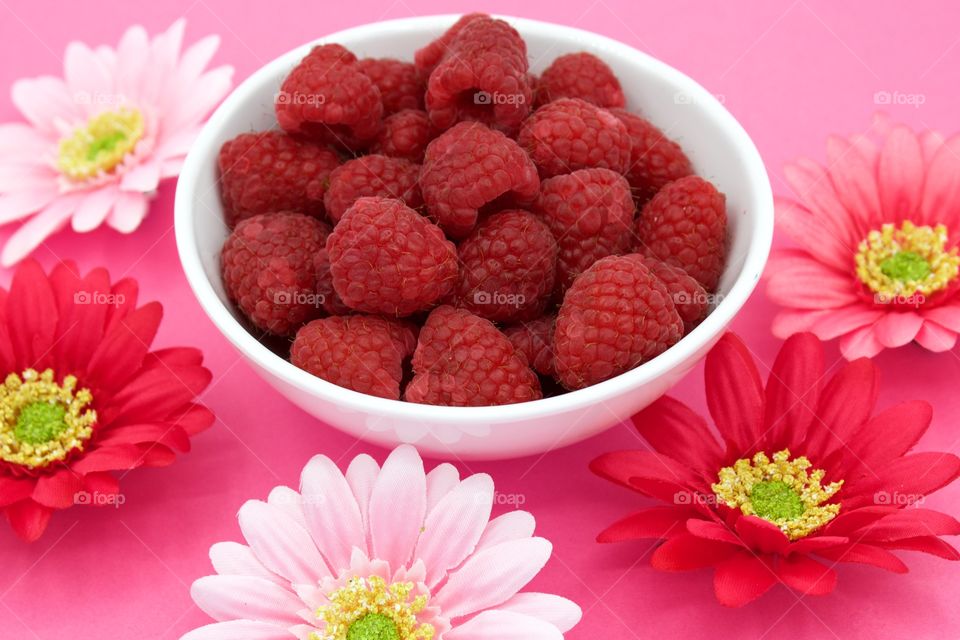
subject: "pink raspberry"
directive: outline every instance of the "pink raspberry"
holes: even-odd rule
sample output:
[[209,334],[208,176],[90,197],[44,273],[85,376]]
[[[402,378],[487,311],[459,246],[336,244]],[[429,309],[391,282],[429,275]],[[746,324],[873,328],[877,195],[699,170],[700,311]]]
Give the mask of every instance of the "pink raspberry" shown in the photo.
[[630,168],[631,140],[625,125],[614,115],[581,99],[563,98],[552,102],[538,109],[524,122],[517,141],[530,154],[542,177],[554,176],[585,168],[605,168],[623,174]]
[[680,316],[684,323],[684,330],[685,334],[697,326],[707,315],[709,308],[709,295],[697,281],[680,268],[663,262],[657,259],[633,253],[666,287],[670,294]]
[[408,109],[392,114],[384,119],[383,127],[375,143],[371,149],[372,153],[380,153],[387,156],[407,158],[415,162],[422,162],[425,150],[433,135],[433,131],[427,113],[421,110]]
[[345,211],[360,197],[371,196],[399,199],[412,208],[419,208],[422,204],[418,183],[420,166],[407,160],[374,154],[359,157],[348,161],[331,172],[329,178],[329,186],[324,197],[325,208],[330,219],[335,222],[339,221]]
[[630,370],[658,355],[677,342],[683,336],[683,324],[666,287],[635,255],[603,257],[579,277],[567,292],[558,314],[555,335],[555,366],[560,381],[567,389],[578,389],[593,385]]
[[357,67],[362,73],[372,80],[379,90],[385,114],[392,114],[405,109],[422,109],[425,89],[423,78],[414,64],[390,58],[367,58],[357,61]]
[[636,201],[640,207],[651,198],[667,183],[692,174],[693,170],[690,162],[680,146],[670,139],[660,130],[644,118],[621,109],[615,109],[610,111],[626,125],[632,142],[630,170],[625,174],[633,189]]
[[461,16],[444,34],[415,53],[415,64],[420,71],[428,75],[447,53],[448,48],[457,36],[467,25],[476,20],[491,17],[483,13],[472,13]]
[[559,98],[579,98],[603,108],[623,107],[625,103],[624,95],[619,81],[609,66],[596,56],[587,52],[580,52],[559,56],[541,75],[537,87],[537,105],[541,106]]
[[357,200],[344,214],[327,241],[326,250],[329,256],[333,287],[343,302],[354,310],[396,317],[407,316],[418,311],[429,309],[452,292],[458,280],[458,264],[456,247],[445,238],[440,228],[398,200],[373,197],[364,197]]
[[551,377],[555,376],[554,351],[554,335],[556,319],[556,315],[546,315],[539,318],[508,327],[503,330],[504,333],[518,351],[526,357],[528,363],[535,371],[544,376]]
[[489,321],[474,315],[464,309],[442,306],[432,311],[421,331],[413,360],[414,377],[405,389],[404,396],[407,401],[425,404],[452,406],[481,406],[509,404],[539,399],[542,395],[538,378],[528,365],[524,356],[516,351],[511,342]]
[[476,224],[479,209],[506,195],[514,196],[521,201],[531,201],[539,191],[539,180],[536,169],[528,156],[511,138],[482,124],[465,122],[458,124],[432,141],[427,148],[420,178],[421,191],[429,213],[451,237],[460,238],[467,236]]
[[495,214],[482,221],[468,238],[459,245],[461,268],[460,280],[456,292],[458,305],[477,315],[493,321],[506,322],[528,320],[541,315],[551,296],[556,272],[557,244],[548,227],[533,214],[519,209]]

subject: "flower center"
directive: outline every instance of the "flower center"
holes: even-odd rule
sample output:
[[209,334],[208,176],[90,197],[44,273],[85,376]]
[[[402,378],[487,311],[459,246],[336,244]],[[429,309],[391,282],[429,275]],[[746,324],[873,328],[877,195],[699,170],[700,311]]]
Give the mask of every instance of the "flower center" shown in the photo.
[[345,586],[328,596],[330,603],[318,609],[317,616],[326,623],[323,635],[311,633],[310,640],[432,640],[436,631],[431,624],[420,623],[417,616],[424,610],[428,601],[428,595],[412,595],[415,587],[412,582],[400,582],[388,584],[380,575],[367,578],[355,577]]
[[812,464],[806,457],[790,458],[790,451],[785,449],[773,454],[772,461],[764,452],[759,452],[750,459],[739,459],[732,466],[720,469],[718,476],[719,482],[711,486],[719,499],[731,508],[738,508],[744,514],[758,517],[777,525],[789,539],[794,540],[805,537],[834,518],[840,510],[840,504],[823,504],[835,495],[843,484],[843,480],[823,486],[822,482],[825,472],[819,468],[808,472]]
[[880,230],[872,230],[860,244],[855,259],[857,276],[876,296],[878,301],[885,302],[916,296],[921,304],[924,298],[946,288],[957,276],[960,271],[960,259],[957,248],[946,249],[948,236],[945,225],[929,226],[915,226],[911,221],[904,221],[899,229],[892,224],[884,224]]
[[141,111],[124,107],[114,111],[106,111],[91,118],[86,125],[75,130],[72,135],[64,138],[60,141],[57,164],[60,171],[72,180],[83,181],[114,170],[135,147],[144,134],[144,124]]
[[72,450],[82,450],[85,442],[91,437],[97,413],[88,406],[93,402],[89,389],[76,389],[77,381],[74,376],[66,376],[61,384],[55,383],[53,371],[48,369],[41,373],[28,369],[20,376],[14,373],[9,374],[0,387],[0,460],[31,468],[45,467],[50,463],[63,460]]

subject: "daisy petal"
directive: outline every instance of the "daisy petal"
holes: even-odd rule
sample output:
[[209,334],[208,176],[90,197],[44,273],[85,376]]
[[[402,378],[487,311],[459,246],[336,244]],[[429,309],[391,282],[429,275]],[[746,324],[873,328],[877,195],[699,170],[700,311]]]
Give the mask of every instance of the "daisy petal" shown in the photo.
[[824,459],[831,452],[849,442],[854,432],[867,421],[875,405],[879,388],[879,373],[877,367],[870,360],[863,358],[846,364],[824,387],[817,412],[820,419],[812,426],[805,445],[809,459]]
[[436,506],[444,496],[456,487],[460,481],[460,476],[458,470],[452,465],[448,463],[442,463],[430,471],[426,477],[427,505],[427,514],[431,513]]
[[908,128],[902,125],[897,125],[891,131],[882,148],[878,164],[878,180],[881,206],[885,221],[907,219],[918,210],[924,182],[924,167],[922,149],[916,135]]
[[821,263],[803,251],[782,250],[775,253],[768,267],[767,286],[767,296],[776,303],[784,307],[817,309],[842,307],[858,301],[859,297],[855,291],[853,278]]
[[139,164],[123,175],[120,185],[121,190],[136,192],[147,194],[156,190],[160,180],[160,164],[157,162],[150,161]]
[[800,245],[820,262],[838,270],[850,268],[856,246],[830,234],[823,232],[823,226],[811,212],[798,203],[784,198],[775,198],[775,223],[778,228]]
[[0,157],[9,162],[32,164],[43,163],[43,158],[55,149],[55,139],[45,137],[36,129],[28,125],[19,123],[0,124]]
[[366,538],[357,501],[345,478],[334,463],[327,456],[318,455],[311,459],[302,472],[300,489],[304,500],[304,512],[310,533],[318,548],[332,567],[344,567],[349,566],[352,549],[356,547],[362,549],[366,548]]
[[624,518],[610,526],[598,535],[597,541],[603,543],[609,543],[635,539],[664,539],[678,535],[686,531],[686,524],[688,519],[697,517],[696,512],[688,508],[672,506],[656,506],[642,510]]
[[879,193],[874,168],[852,143],[838,136],[830,136],[827,141],[827,154],[830,178],[835,188],[835,192],[849,214],[851,224],[855,225],[855,237],[864,238],[870,230],[879,226],[876,217],[880,210]]
[[715,595],[721,604],[731,607],[739,607],[754,601],[765,593],[778,582],[776,574],[763,561],[747,552],[741,552],[728,559],[716,567],[714,578]]
[[563,636],[557,627],[544,620],[512,611],[493,610],[483,612],[443,635],[446,640],[563,640]]
[[940,223],[945,224],[952,234],[960,233],[960,214],[955,203],[960,202],[960,135],[954,135],[936,153],[927,170],[922,195],[918,224],[935,225]]
[[817,319],[810,330],[822,340],[831,340],[861,328],[871,326],[883,316],[885,312],[859,303],[837,309],[833,309],[822,317]]
[[498,545],[504,542],[532,537],[535,530],[535,519],[529,512],[516,510],[501,515],[493,519],[487,524],[481,537],[476,546],[476,551]]
[[103,223],[111,209],[117,201],[119,194],[115,187],[110,186],[92,191],[82,200],[72,218],[72,229],[79,233],[92,231]]
[[923,324],[923,318],[915,312],[890,312],[881,317],[874,326],[874,334],[876,338],[884,347],[895,348],[905,345],[912,341],[916,336]]
[[935,322],[939,325],[954,332],[960,333],[960,302],[944,304],[924,312],[924,318]]
[[948,351],[954,348],[958,338],[958,334],[951,330],[943,327],[927,319],[916,336],[915,339],[919,345],[928,350],[935,353]]
[[72,194],[59,197],[21,226],[7,241],[0,256],[0,263],[8,267],[18,262],[28,255],[41,244],[51,235],[61,229],[74,212],[80,200],[81,196],[77,194]]
[[752,450],[757,443],[763,418],[764,396],[763,386],[758,372],[749,351],[742,341],[732,333],[727,333],[707,355],[705,369],[708,408],[717,428],[732,451],[739,454]]
[[251,620],[286,626],[303,622],[298,613],[303,607],[303,603],[291,592],[274,582],[257,577],[226,575],[212,575],[197,579],[190,588],[191,596],[198,607],[217,621],[240,620]]
[[248,620],[232,620],[216,623],[195,629],[182,636],[179,640],[291,640],[296,637],[285,629],[268,623]]
[[902,574],[908,572],[908,567],[895,555],[877,546],[861,543],[852,543],[846,546],[829,549],[818,550],[817,554],[827,559],[837,562],[844,562],[865,564],[896,573]]
[[113,208],[107,218],[108,225],[121,233],[130,233],[138,228],[147,212],[148,204],[147,197],[140,193],[128,192],[120,192]]
[[0,193],[12,194],[22,192],[52,191],[56,187],[57,179],[57,174],[48,166],[36,164],[0,164]]
[[19,191],[0,196],[0,225],[15,221],[34,213],[50,204],[58,195],[57,189],[52,186],[44,189],[34,189],[23,191]]
[[498,610],[522,614],[546,621],[555,626],[561,633],[565,633],[573,628],[581,620],[582,612],[579,606],[566,598],[551,594],[531,592],[524,592],[516,595],[504,604],[499,606]]
[[707,426],[706,421],[684,404],[668,396],[664,396],[630,419],[639,432],[654,450],[676,459],[689,459],[691,466],[700,470],[715,469],[722,453],[719,443]]
[[496,606],[510,599],[537,575],[550,557],[552,545],[543,538],[528,538],[506,542],[481,550],[470,557],[458,570],[451,574],[448,580],[436,594],[435,601],[446,617],[453,619]]
[[805,595],[824,595],[833,591],[837,581],[837,575],[834,570],[807,556],[798,554],[794,554],[781,560],[777,567],[777,575],[785,584],[794,590]]
[[392,567],[404,566],[411,557],[425,519],[426,511],[426,481],[422,461],[414,448],[408,445],[403,445],[394,450],[385,462],[372,492],[370,503],[370,537],[373,556],[388,561]]
[[764,425],[764,439],[769,443],[768,450],[775,451],[785,447],[795,449],[806,439],[807,432],[815,420],[814,411],[819,401],[821,381],[824,370],[823,348],[819,340],[810,333],[802,333],[789,338],[782,347],[775,361],[767,382]]
[[239,523],[244,536],[257,558],[266,568],[295,584],[305,584],[316,583],[328,574],[325,563],[316,548],[307,531],[301,527],[299,523],[280,509],[259,501],[248,501],[241,508],[238,514]]
[[216,543],[210,547],[209,556],[212,564],[216,572],[221,575],[235,575],[261,578],[282,584],[281,579],[264,567],[256,557],[250,547],[236,542],[227,541]]
[[844,356],[849,360],[860,358],[872,358],[883,350],[883,346],[877,338],[874,329],[874,325],[863,327],[845,335],[840,342],[840,349]]
[[[363,528],[367,532],[369,523],[369,502],[380,468],[376,461],[368,455],[362,453],[352,460],[345,474],[345,478],[356,499],[360,511]],[[361,546],[364,551],[368,551],[368,546],[365,541]]]
[[97,55],[83,43],[74,41],[67,45],[64,61],[66,83],[79,108],[86,109],[88,115],[94,113],[100,109],[102,101],[90,99],[94,96],[108,96],[113,90],[113,84],[110,70]]
[[4,511],[10,525],[19,538],[27,542],[34,542],[40,537],[47,527],[52,514],[52,509],[37,503],[30,499],[26,499],[7,506]]
[[685,571],[712,566],[724,562],[737,552],[738,545],[706,539],[691,533],[683,533],[669,539],[657,548],[651,556],[651,566],[657,570],[666,571]]
[[36,78],[22,79],[15,82],[11,91],[12,100],[25,118],[44,134],[59,138],[64,132],[65,127],[70,127],[82,119],[82,115],[67,86],[61,79],[47,76]]

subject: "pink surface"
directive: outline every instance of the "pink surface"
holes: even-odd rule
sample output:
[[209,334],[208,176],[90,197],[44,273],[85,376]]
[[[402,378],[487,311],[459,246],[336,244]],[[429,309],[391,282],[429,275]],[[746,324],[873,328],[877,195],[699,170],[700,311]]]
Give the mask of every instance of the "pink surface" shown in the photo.
[[[787,193],[780,166],[801,153],[822,160],[825,135],[866,130],[878,96],[911,96],[922,106],[894,105],[885,108],[913,126],[955,131],[960,104],[955,71],[960,62],[959,9],[951,0],[907,3],[890,0],[854,6],[824,1],[696,3],[601,0],[592,3],[381,0],[339,3],[214,0],[151,2],[90,1],[76,3],[0,0],[0,87],[7,88],[17,77],[61,73],[61,56],[68,39],[114,44],[127,25],[140,21],[154,34],[183,14],[188,20],[188,41],[217,32],[224,40],[215,62],[235,65],[238,81],[276,55],[320,35],[362,23],[413,15],[480,10],[515,14],[577,26],[617,38],[682,69],[718,95],[752,135],[766,161],[776,193]],[[206,550],[214,541],[240,538],[234,515],[245,498],[263,498],[273,485],[295,483],[303,463],[320,451],[343,463],[364,450],[381,459],[386,453],[353,440],[303,414],[259,380],[205,318],[179,270],[172,227],[173,183],[165,185],[138,234],[127,238],[105,229],[82,238],[65,231],[36,254],[48,266],[59,257],[76,259],[83,268],[106,263],[114,276],[137,276],[145,299],[160,299],[168,310],[159,343],[201,346],[215,377],[204,398],[221,420],[196,440],[193,452],[169,469],[135,471],[122,481],[125,503],[117,509],[77,508],[57,515],[43,539],[29,547],[0,526],[0,639],[174,638],[208,620],[189,600],[189,583],[210,571]],[[749,608],[731,611],[714,603],[709,573],[663,574],[648,568],[649,543],[599,546],[592,539],[603,526],[641,505],[639,499],[591,476],[585,465],[599,452],[637,446],[637,437],[622,426],[580,445],[540,457],[507,462],[459,464],[462,472],[491,472],[501,495],[501,510],[521,505],[537,517],[539,533],[555,542],[555,557],[532,586],[578,600],[586,615],[569,639],[672,637],[701,638],[957,638],[960,634],[960,565],[905,553],[912,573],[900,577],[873,569],[843,566],[834,595],[801,599],[779,587]],[[935,423],[918,448],[957,452],[960,439],[957,351],[937,356],[909,347],[881,356],[884,406],[909,398],[926,398],[935,406]],[[778,346],[767,329],[774,308],[758,292],[734,325],[763,363],[771,363]],[[677,387],[674,395],[705,411],[700,368]],[[960,483],[928,499],[925,506],[959,515]],[[17,118],[7,95],[0,99],[0,122]],[[828,363],[839,357],[831,344]]]

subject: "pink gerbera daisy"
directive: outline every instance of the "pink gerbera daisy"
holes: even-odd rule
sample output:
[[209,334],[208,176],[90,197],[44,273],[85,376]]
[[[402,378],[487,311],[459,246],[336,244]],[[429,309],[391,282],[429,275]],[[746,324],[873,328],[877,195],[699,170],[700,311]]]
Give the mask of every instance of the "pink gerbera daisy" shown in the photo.
[[483,473],[461,479],[453,465],[443,463],[427,474],[415,448],[404,444],[391,453],[382,468],[367,454],[356,457],[343,475],[332,460],[319,454],[302,471],[300,492],[277,486],[265,501],[249,501],[241,507],[238,518],[247,545],[230,542],[216,543],[209,552],[217,574],[196,580],[191,591],[197,605],[219,622],[188,632],[182,640],[503,640],[558,640],[579,621],[582,612],[573,602],[555,595],[519,591],[542,569],[553,551],[547,540],[533,536],[535,521],[529,513],[516,510],[490,520],[495,491],[491,478]]
[[880,137],[862,135],[849,138],[831,136],[827,142],[827,168],[803,158],[786,167],[785,176],[798,199],[776,199],[776,224],[800,247],[775,251],[768,266],[768,295],[787,309],[776,315],[772,331],[781,339],[800,331],[811,331],[824,340],[840,338],[840,347],[846,358],[871,357],[885,348],[901,347],[913,341],[934,352],[952,349],[960,332],[960,254],[960,135],[945,140],[932,130],[918,134],[878,114],[873,129]]
[[0,262],[7,266],[19,261],[70,220],[75,231],[88,232],[104,223],[125,234],[135,230],[146,215],[148,203],[161,180],[178,175],[184,158],[206,115],[231,88],[232,67],[223,66],[206,72],[207,65],[220,44],[217,36],[208,36],[181,53],[185,21],[178,20],[165,32],[151,39],[142,27],[134,26],[123,35],[116,49],[102,45],[94,49],[75,41],[66,48],[63,79],[50,76],[19,80],[12,87],[12,100],[29,123],[0,123],[0,224],[29,218],[10,238],[0,254]]

